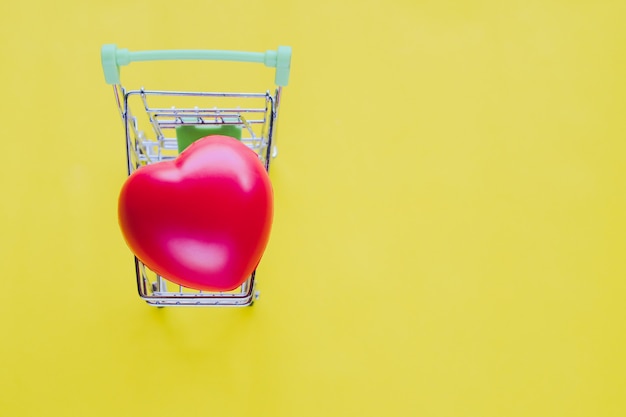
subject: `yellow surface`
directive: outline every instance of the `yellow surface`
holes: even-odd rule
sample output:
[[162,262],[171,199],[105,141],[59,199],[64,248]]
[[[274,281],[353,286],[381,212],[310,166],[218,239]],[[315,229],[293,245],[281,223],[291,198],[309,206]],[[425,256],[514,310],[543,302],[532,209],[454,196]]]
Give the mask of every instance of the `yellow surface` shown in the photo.
[[[0,19],[2,145],[0,223],[0,330],[0,416],[521,416],[626,416],[626,138],[626,3],[622,1],[335,1],[235,2],[161,1],[47,1],[3,3]],[[292,82],[286,90],[280,123],[280,154],[271,171],[276,193],[276,218],[272,238],[259,272],[262,297],[252,309],[153,309],[137,298],[131,260],[117,227],[116,200],[125,173],[122,127],[100,69],[99,47],[110,42],[132,49],[199,48],[266,50],[286,43],[294,48]],[[172,67],[136,64],[126,78],[137,82],[231,87],[267,79],[243,78],[245,70],[271,76],[264,67],[246,67],[209,80],[192,64],[189,74],[175,76]]]

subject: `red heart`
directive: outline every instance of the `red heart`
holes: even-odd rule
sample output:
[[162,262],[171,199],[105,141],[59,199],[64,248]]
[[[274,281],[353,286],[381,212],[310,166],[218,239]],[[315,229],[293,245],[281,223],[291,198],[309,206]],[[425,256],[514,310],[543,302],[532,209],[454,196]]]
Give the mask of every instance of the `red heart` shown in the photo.
[[121,191],[118,208],[119,222],[123,235],[132,252],[149,268],[173,282],[190,288],[214,291],[227,291],[239,287],[255,269],[263,254],[269,238],[273,214],[273,196],[270,181],[264,166],[253,151],[236,139],[224,136],[209,136],[193,143],[174,160],[147,165],[136,170],[126,181]]

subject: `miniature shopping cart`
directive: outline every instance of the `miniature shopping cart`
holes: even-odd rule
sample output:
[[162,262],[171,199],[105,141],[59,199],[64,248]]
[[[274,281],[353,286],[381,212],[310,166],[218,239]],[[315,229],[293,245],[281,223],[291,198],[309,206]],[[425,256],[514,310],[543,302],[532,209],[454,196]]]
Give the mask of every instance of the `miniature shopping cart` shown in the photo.
[[[119,49],[114,45],[104,45],[101,51],[102,64],[106,82],[113,86],[117,106],[124,124],[128,174],[142,166],[176,158],[181,151],[193,141],[210,134],[233,136],[240,140],[256,153],[269,172],[271,158],[276,157],[275,134],[282,87],[287,86],[290,70],[291,48],[283,47],[263,53],[207,50],[179,50],[130,52],[126,49]],[[158,60],[215,60],[262,63],[266,66],[275,68],[275,87],[274,91],[246,93],[238,92],[171,91],[160,91],[144,89],[127,90],[120,83],[120,67],[138,61],[154,61]],[[139,295],[149,304],[159,306],[250,306],[259,295],[256,285],[255,272],[235,291],[223,292],[210,292],[190,289],[174,284],[151,270],[135,257],[136,278]]]

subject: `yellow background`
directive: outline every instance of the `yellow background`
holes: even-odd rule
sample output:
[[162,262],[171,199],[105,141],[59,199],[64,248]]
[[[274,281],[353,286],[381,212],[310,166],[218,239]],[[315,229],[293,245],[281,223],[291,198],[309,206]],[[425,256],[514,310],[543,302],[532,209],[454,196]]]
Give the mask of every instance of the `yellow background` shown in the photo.
[[[0,19],[2,147],[0,215],[0,416],[531,416],[622,416],[626,414],[626,222],[625,217],[626,3],[622,1],[493,1],[213,1],[44,1],[3,3]],[[294,47],[292,79],[285,92],[279,129],[279,158],[273,162],[276,215],[271,241],[259,271],[261,300],[249,309],[154,309],[136,296],[132,261],[117,226],[116,198],[125,177],[123,134],[110,87],[104,84],[98,49],[106,42],[133,50],[180,48],[266,50],[285,44]],[[123,70],[122,77],[151,87],[172,86],[224,89],[272,80],[270,69],[244,64],[218,78],[195,64],[153,67],[143,62]]]

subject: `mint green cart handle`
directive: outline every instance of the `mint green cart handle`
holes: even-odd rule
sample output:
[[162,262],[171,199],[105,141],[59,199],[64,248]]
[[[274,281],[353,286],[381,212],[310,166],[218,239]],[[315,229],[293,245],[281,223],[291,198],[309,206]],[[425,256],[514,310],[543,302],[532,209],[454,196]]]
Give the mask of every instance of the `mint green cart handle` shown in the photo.
[[214,50],[170,50],[129,52],[128,49],[118,49],[116,45],[108,44],[102,47],[101,56],[104,73],[107,84],[120,84],[120,67],[132,62],[166,60],[212,60],[246,62],[262,63],[266,66],[276,68],[275,82],[277,86],[283,87],[288,84],[291,58],[291,47],[281,46],[275,51],[269,50],[264,53]]

